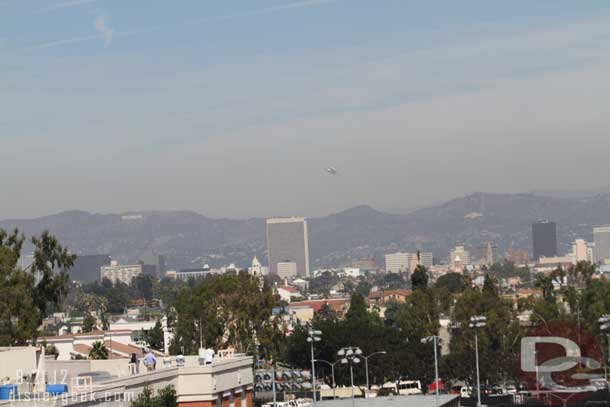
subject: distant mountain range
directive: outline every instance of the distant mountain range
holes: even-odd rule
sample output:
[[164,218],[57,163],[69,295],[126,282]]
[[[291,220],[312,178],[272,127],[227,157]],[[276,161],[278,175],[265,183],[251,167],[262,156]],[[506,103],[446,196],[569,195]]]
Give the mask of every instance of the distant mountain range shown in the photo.
[[[351,260],[373,257],[382,266],[384,253],[396,251],[413,251],[420,249],[433,252],[437,259],[446,258],[451,247],[463,244],[472,250],[489,240],[501,255],[510,247],[531,250],[531,223],[542,218],[557,222],[560,251],[567,252],[572,241],[577,238],[592,239],[592,228],[597,225],[610,223],[610,193],[600,193],[590,197],[567,198],[532,194],[501,194],[475,193],[435,206],[419,209],[405,215],[388,214],[363,205],[324,217],[308,219],[311,263],[314,267],[346,264]],[[214,267],[234,262],[241,267],[248,266],[253,256],[257,255],[261,261],[266,262],[265,219],[255,218],[246,220],[212,219],[194,212],[147,212],[121,214],[95,214],[79,211],[69,211],[41,218],[0,221],[0,228],[11,229],[17,227],[27,235],[38,234],[47,228],[77,254],[107,253],[122,262],[132,262],[152,254],[164,254],[169,266],[178,269],[207,263]]]

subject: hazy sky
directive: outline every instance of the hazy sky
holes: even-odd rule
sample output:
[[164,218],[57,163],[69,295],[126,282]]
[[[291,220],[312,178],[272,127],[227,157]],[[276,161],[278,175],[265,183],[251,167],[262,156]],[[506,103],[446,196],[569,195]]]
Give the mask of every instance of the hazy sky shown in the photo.
[[[246,0],[242,1],[0,0],[0,218],[42,215],[68,209],[113,212],[144,209],[192,209],[211,216],[249,217],[286,214],[319,215],[366,203],[381,209],[398,211],[476,191],[519,192],[537,189],[584,188],[610,184],[610,3],[606,0],[417,1],[397,0]],[[327,165],[339,169],[336,177],[323,172]]]

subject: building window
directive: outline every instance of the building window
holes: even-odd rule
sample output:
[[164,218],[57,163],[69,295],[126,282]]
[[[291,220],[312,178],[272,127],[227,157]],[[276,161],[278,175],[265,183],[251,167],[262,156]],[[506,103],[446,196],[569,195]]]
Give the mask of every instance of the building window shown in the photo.
[[230,407],[235,407],[234,396],[234,394],[232,390],[230,393],[229,399],[229,403]]
[[216,407],[222,407],[222,393],[217,393]]

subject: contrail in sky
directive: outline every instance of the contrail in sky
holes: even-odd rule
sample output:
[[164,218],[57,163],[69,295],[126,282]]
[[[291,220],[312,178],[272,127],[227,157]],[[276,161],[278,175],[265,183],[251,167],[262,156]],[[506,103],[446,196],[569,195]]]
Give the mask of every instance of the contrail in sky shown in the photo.
[[60,9],[83,5],[86,4],[95,2],[98,0],[70,0],[58,3],[57,3],[40,9],[39,12],[45,12]]
[[[271,13],[284,10],[303,8],[325,4],[338,1],[339,0],[301,0],[285,4],[248,11],[241,13],[232,14],[208,17],[198,19],[186,20],[180,23],[174,24],[169,24],[121,32],[114,32],[111,30],[102,35],[107,46],[114,37],[127,37],[159,31],[169,28],[176,27],[181,27],[187,25],[196,25],[208,22],[223,20],[230,20]],[[87,35],[89,36],[76,37],[48,42],[33,46],[32,48],[48,48],[95,40],[101,38],[96,35]],[[78,2],[83,3],[97,1],[95,0],[76,0],[59,4],[64,4],[68,3],[72,4]]]

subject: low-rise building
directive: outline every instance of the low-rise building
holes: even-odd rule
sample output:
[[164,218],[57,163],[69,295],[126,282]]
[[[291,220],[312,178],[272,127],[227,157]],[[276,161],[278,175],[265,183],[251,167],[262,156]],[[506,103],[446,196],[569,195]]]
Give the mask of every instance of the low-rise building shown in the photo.
[[288,302],[286,303],[291,303],[293,298],[297,298],[302,297],[302,296],[298,289],[285,285],[281,285],[283,286],[276,286],[276,291],[279,296],[280,296],[281,300]]
[[[141,351],[141,346],[132,343],[132,330],[126,329],[122,330],[95,331],[88,333],[68,334],[57,336],[49,336],[37,338],[39,342],[49,345],[53,345],[58,351],[57,360],[69,360],[87,358],[92,347],[95,342],[101,342],[105,344],[109,352],[109,357],[114,358],[127,358],[132,353],[136,353]],[[129,347],[130,351],[127,355],[119,349],[127,350],[118,344]]]
[[395,301],[399,303],[404,303],[407,297],[412,294],[412,291],[407,289],[400,289],[398,290],[385,290],[371,291],[369,295],[368,300],[370,305],[383,305],[390,301]]
[[[234,353],[230,350],[219,350],[212,363],[202,365],[197,356],[185,356],[179,363],[176,357],[158,358],[156,370],[148,371],[144,369],[135,370],[126,358],[103,360],[49,360],[39,357],[24,357],[33,353],[44,354],[42,348],[33,347],[24,349],[27,354],[22,354],[14,348],[4,353],[4,348],[0,348],[0,370],[4,365],[10,370],[5,377],[9,383],[16,383],[18,397],[28,397],[29,402],[41,407],[64,406],[90,406],[129,405],[148,386],[153,392],[171,386],[175,390],[178,407],[252,407],[253,374],[252,365],[252,357]],[[44,393],[47,384],[54,384],[65,388],[65,393],[55,396]],[[24,399],[7,402],[9,406],[23,404]],[[44,376],[36,377],[36,372],[45,372]],[[27,373],[26,380],[22,377]]]
[[356,278],[362,275],[362,271],[358,268],[348,267],[350,268],[345,268],[337,274],[341,277],[349,277]]
[[340,316],[344,315],[344,314],[349,308],[350,302],[350,298],[329,298],[327,299],[311,300],[295,302],[290,303],[288,307],[289,310],[297,310],[303,315],[307,314],[306,313],[303,308],[310,308],[312,311],[311,315],[313,318],[313,313],[320,311],[322,307],[326,305]]

